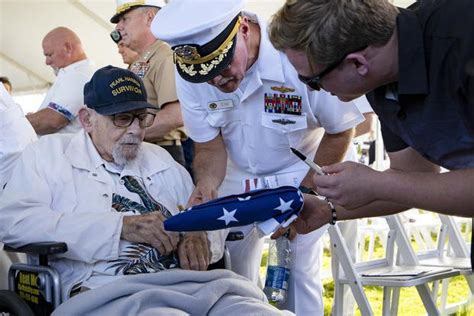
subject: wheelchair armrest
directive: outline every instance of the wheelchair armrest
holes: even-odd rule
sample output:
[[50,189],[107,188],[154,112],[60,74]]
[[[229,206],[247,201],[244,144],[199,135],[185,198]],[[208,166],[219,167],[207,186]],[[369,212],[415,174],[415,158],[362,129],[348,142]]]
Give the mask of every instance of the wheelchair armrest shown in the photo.
[[9,252],[13,252],[28,253],[26,254],[45,256],[65,253],[68,249],[66,243],[62,242],[39,242],[37,243],[33,243],[29,244],[16,248],[14,248],[6,244],[4,245],[3,249]]

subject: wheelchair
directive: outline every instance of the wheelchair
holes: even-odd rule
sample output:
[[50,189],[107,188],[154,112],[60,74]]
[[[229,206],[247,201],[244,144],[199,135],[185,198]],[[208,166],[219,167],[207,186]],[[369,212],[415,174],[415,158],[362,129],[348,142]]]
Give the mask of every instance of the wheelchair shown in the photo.
[[[9,290],[0,290],[0,312],[9,313],[10,315],[27,316],[31,316],[36,315],[40,316],[49,315],[62,303],[60,275],[53,267],[49,266],[49,256],[58,255],[64,253],[68,250],[66,242],[40,242],[26,245],[17,249],[4,244],[4,250],[10,252],[16,252],[25,253],[38,259],[39,265],[35,265],[19,263],[15,263],[10,266],[8,278],[8,284]],[[223,258],[217,262],[210,265],[208,270],[230,268],[230,256],[226,247]],[[242,240],[244,236],[242,232],[237,231],[228,233],[226,241]]]

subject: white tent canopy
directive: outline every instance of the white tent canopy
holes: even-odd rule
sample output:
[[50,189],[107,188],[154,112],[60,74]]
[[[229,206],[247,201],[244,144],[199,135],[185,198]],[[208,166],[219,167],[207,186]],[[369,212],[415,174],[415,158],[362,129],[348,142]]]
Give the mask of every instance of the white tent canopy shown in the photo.
[[[15,95],[39,93],[44,92],[54,80],[54,75],[52,69],[45,65],[41,43],[44,36],[52,29],[58,26],[65,26],[75,31],[81,39],[88,57],[92,59],[96,67],[100,67],[110,64],[118,66],[123,66],[115,44],[108,36],[115,26],[108,21],[115,11],[115,0],[0,0],[0,76],[7,76],[11,80]],[[248,0],[247,9],[268,18],[283,4],[285,0]],[[395,1],[401,5],[414,1],[404,0]]]

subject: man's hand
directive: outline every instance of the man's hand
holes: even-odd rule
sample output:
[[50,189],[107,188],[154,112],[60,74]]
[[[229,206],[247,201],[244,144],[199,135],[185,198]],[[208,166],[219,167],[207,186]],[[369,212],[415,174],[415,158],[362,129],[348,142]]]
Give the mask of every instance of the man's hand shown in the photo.
[[177,249],[179,234],[175,232],[169,232],[164,230],[163,222],[166,218],[158,211],[149,214],[133,216],[124,216],[121,237],[123,239],[132,242],[147,243],[159,250],[162,255],[168,254]]
[[210,261],[211,256],[210,247],[206,232],[190,232],[185,234],[178,246],[178,255],[180,263],[181,268],[191,270],[204,271],[208,268]]
[[209,178],[206,178],[196,184],[196,186],[188,201],[187,206],[188,207],[201,204],[213,199],[217,198],[217,192],[218,188],[216,184],[212,182]]
[[227,151],[221,134],[218,134],[213,140],[202,143],[195,142],[195,153],[193,165],[194,178],[196,182],[196,187],[188,201],[188,207],[191,206],[200,204],[216,198],[217,196],[217,191],[225,176],[227,161]]
[[380,173],[362,164],[351,162],[344,162],[322,167],[323,171],[329,175],[314,175],[313,179],[315,188],[319,194],[328,198],[334,203],[342,206],[347,209],[354,209],[368,204],[378,199],[375,196],[376,189],[374,181]]
[[[290,234],[293,231],[300,234],[306,234],[311,232],[321,227],[330,222],[331,218],[331,211],[326,201],[320,199],[314,195],[310,194],[304,194],[304,204],[303,209],[297,219],[290,225],[291,229]],[[271,235],[271,239],[275,239],[281,236],[286,232],[287,228],[281,228]]]
[[292,225],[287,226],[289,227],[281,227],[277,230],[271,235],[271,239],[276,239],[286,234],[287,234],[287,238],[290,240],[292,240],[296,237],[297,233],[295,228],[292,228]]

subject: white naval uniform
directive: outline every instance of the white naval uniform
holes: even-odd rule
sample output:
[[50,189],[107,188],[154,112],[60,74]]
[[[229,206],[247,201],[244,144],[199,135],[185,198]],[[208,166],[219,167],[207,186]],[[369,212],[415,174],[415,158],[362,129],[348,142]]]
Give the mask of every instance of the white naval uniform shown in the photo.
[[[298,186],[308,171],[308,166],[291,153],[290,146],[298,149],[309,157],[314,157],[324,131],[331,134],[339,133],[355,126],[363,120],[363,116],[353,103],[344,103],[324,91],[319,92],[311,91],[299,80],[296,72],[284,54],[274,49],[270,42],[266,33],[266,23],[258,19],[261,31],[261,40],[258,59],[248,71],[239,88],[231,93],[224,93],[207,83],[197,84],[186,82],[177,74],[177,90],[182,109],[183,119],[188,133],[195,142],[206,142],[212,140],[221,132],[228,154],[226,177],[219,189],[219,196],[244,192],[244,180],[269,176],[276,181],[278,186],[287,185]],[[293,253],[288,299],[286,308],[294,311],[299,315],[322,315],[324,311],[322,301],[322,288],[319,276],[322,248],[318,240],[326,228],[322,228],[310,234],[297,236],[291,244]],[[243,241],[228,243],[234,271],[257,282],[263,241],[252,226],[236,228],[246,233]],[[302,115],[269,113],[265,112],[266,93],[301,96]],[[278,91],[283,87],[290,88],[290,91]]]
[[[2,84],[0,84],[0,176],[0,196],[2,195],[2,191],[8,180],[15,164],[24,148],[30,143],[37,139],[36,133],[31,125],[24,115],[19,105],[15,103]],[[19,253],[7,252],[0,249],[0,290],[8,288],[8,269],[12,263],[22,262],[26,262],[26,255]],[[0,248],[3,249],[3,243],[0,243]]]
[[74,63],[60,69],[57,75],[56,79],[51,87],[48,91],[39,109],[40,110],[47,108],[57,112],[65,117],[70,122],[66,126],[59,130],[58,133],[75,133],[81,129],[81,126],[77,118],[79,109],[84,106],[83,89],[85,85],[91,78],[95,70],[90,60],[86,59]]

